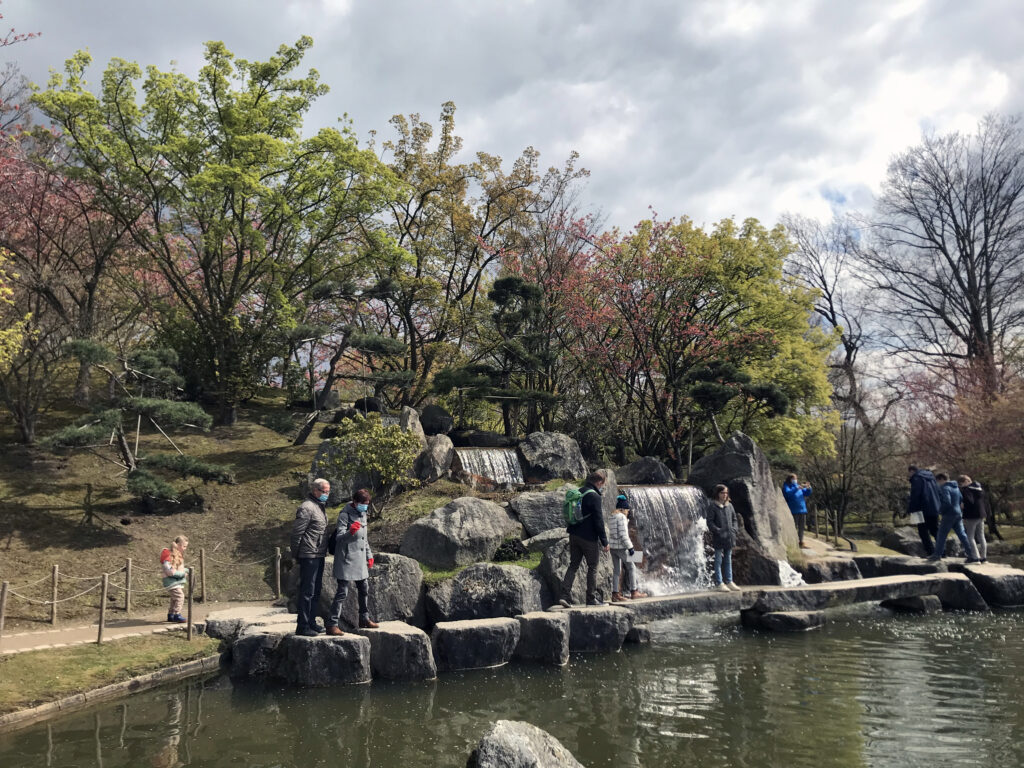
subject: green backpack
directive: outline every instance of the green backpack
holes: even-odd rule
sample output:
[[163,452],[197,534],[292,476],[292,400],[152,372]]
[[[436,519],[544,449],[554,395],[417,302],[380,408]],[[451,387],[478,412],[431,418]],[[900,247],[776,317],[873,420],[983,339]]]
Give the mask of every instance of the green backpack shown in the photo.
[[582,500],[585,495],[589,493],[596,493],[595,489],[589,488],[585,490],[572,488],[566,491],[565,498],[563,504],[563,516],[567,525],[571,526],[579,523],[589,515],[582,515]]

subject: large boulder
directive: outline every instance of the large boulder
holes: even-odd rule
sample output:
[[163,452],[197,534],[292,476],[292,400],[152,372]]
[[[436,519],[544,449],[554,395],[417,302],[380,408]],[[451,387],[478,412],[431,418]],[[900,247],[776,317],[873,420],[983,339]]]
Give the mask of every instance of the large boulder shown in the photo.
[[500,433],[490,431],[471,429],[458,429],[450,432],[449,436],[456,447],[495,448],[504,448],[515,447],[516,439],[508,437]]
[[1024,570],[993,563],[955,565],[953,568],[962,571],[971,581],[990,606],[1004,608],[1015,608],[1024,607]]
[[525,613],[516,617],[520,624],[520,637],[514,655],[518,659],[559,666],[565,665],[569,658],[569,617],[567,612],[550,612],[546,611]]
[[433,569],[444,570],[491,559],[502,541],[521,532],[521,525],[506,509],[493,502],[473,497],[461,497],[413,523],[405,533],[400,549],[402,555],[413,558]]
[[617,481],[621,484],[646,484],[651,485],[672,484],[675,479],[669,467],[656,457],[646,456],[616,470]]
[[759,549],[769,560],[786,560],[788,548],[797,546],[798,540],[792,517],[772,476],[770,465],[765,455],[749,436],[736,431],[719,449],[694,464],[687,482],[699,486],[710,496],[716,484],[727,484],[733,504],[749,537],[738,546]]
[[[912,557],[926,557],[927,555],[916,528],[912,526],[901,526],[885,534],[880,541],[881,546]],[[955,535],[950,534],[946,542],[944,550],[944,557],[958,557],[963,556],[963,549]]]
[[414,408],[407,406],[403,406],[400,413],[398,422],[401,429],[410,433],[417,437],[422,447],[426,447],[426,436],[420,420],[420,416]]
[[277,661],[276,676],[291,684],[306,687],[329,687],[341,684],[365,683],[371,680],[370,655],[370,640],[350,633],[339,637],[326,636],[308,637],[297,635],[288,635],[282,639],[276,650]]
[[446,435],[454,428],[454,419],[448,411],[439,405],[433,404],[425,406],[420,416],[420,422],[424,431],[427,436]]
[[552,432],[533,432],[519,443],[518,450],[526,481],[532,483],[538,483],[560,478],[569,480],[584,478],[588,473],[588,469],[576,440],[565,434]]
[[524,540],[522,543],[523,548],[528,552],[543,552],[552,545],[560,541],[564,541],[568,539],[568,531],[564,528],[548,530]]
[[799,569],[806,583],[812,584],[825,582],[858,579],[862,577],[857,564],[853,559],[844,557],[824,557],[822,558],[808,559]]
[[[544,551],[538,571],[547,584],[552,594],[556,599],[560,595],[562,579],[569,565],[569,553],[568,538],[553,544]],[[597,576],[597,585],[599,593],[607,600],[610,596],[612,570],[611,559],[609,553],[601,552],[599,556]],[[581,564],[571,591],[571,602],[579,604],[585,603],[586,594],[586,564],[584,560]]]
[[381,622],[377,629],[357,629],[357,633],[367,638],[370,642],[370,664],[373,677],[391,680],[428,680],[436,677],[437,672],[433,657],[430,639],[423,630],[401,622],[389,621]]
[[494,723],[471,754],[467,763],[467,768],[584,768],[564,746],[548,733],[528,723],[517,721],[499,720]]
[[341,404],[340,394],[333,388],[326,392],[322,389],[317,390],[316,395],[316,409],[321,410],[331,410],[338,409]]
[[433,483],[449,474],[455,453],[452,441],[445,434],[437,434],[426,438],[426,445],[415,461],[414,466],[414,474],[417,479],[425,483]]
[[518,495],[510,501],[510,508],[520,521],[527,535],[532,537],[550,530],[565,530],[566,525],[563,515],[563,505],[566,491],[576,486],[568,483],[555,491],[529,491]]
[[337,506],[349,501],[355,488],[370,487],[375,483],[372,478],[364,476],[357,476],[344,481],[340,480],[333,462],[337,451],[330,440],[323,440],[319,446],[305,479],[300,484],[300,491],[304,497],[308,494],[314,480],[322,477],[331,483],[330,495],[328,501],[328,506]]
[[515,618],[490,618],[484,619],[438,623],[434,628],[431,637],[435,662],[439,671],[451,671],[492,667],[503,665],[511,659],[519,639],[520,625]]
[[278,647],[289,632],[294,631],[294,621],[283,624],[249,628],[243,626],[230,648],[230,656],[229,675],[233,678],[243,678],[264,679],[272,677],[276,671]]
[[541,610],[543,606],[543,582],[537,573],[520,566],[480,563],[464,569],[449,582],[429,591],[430,617],[436,621],[455,621],[485,618],[514,617],[520,614]]

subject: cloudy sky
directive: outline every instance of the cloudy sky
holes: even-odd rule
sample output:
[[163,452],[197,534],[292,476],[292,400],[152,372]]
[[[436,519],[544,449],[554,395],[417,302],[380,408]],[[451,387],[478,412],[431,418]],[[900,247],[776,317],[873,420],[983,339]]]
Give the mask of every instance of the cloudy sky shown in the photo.
[[540,150],[544,164],[560,165],[573,149],[592,172],[584,198],[612,224],[628,226],[654,209],[663,217],[685,214],[704,224],[729,216],[755,216],[772,223],[784,210],[825,217],[834,207],[867,207],[892,154],[915,142],[923,130],[970,129],[986,111],[1024,111],[1024,14],[1017,0],[528,0],[176,0],[4,0],[5,26],[44,33],[42,38],[4,50],[0,59],[14,58],[38,84],[74,50],[88,47],[100,65],[115,56],[195,74],[205,40],[217,39],[245,58],[266,58],[279,44],[309,33],[316,42],[308,60],[332,89],[311,114],[308,125],[324,125],[347,112],[361,136],[373,129],[386,136],[390,115],[417,112],[433,123],[444,100],[457,103],[457,126],[468,150],[483,149],[511,160],[528,145]]

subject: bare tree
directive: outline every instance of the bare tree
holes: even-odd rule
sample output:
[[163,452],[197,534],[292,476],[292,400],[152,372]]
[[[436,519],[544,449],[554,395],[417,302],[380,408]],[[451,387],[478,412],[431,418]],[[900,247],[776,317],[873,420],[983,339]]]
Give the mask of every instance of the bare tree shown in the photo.
[[875,291],[890,346],[930,365],[965,361],[985,368],[993,389],[998,387],[1000,365],[1024,323],[1024,138],[1019,117],[989,115],[980,122],[976,134],[925,135],[921,143],[892,159],[871,226],[872,243],[859,252],[865,282]]

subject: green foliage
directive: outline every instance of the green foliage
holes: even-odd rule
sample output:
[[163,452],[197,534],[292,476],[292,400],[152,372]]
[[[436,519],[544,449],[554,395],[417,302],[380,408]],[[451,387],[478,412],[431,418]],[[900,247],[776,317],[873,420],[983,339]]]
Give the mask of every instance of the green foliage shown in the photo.
[[158,500],[177,501],[178,493],[173,486],[163,480],[140,468],[131,473],[126,482],[126,487],[129,492],[138,497]]
[[94,364],[108,363],[114,358],[113,354],[108,346],[90,339],[76,339],[65,345],[65,353],[77,359],[83,363]]
[[235,480],[234,475],[226,468],[220,465],[209,463],[188,455],[172,453],[151,454],[140,460],[147,466],[163,469],[176,474],[183,478],[193,477],[201,479],[205,483],[212,481],[222,484],[234,484]]
[[419,483],[411,475],[414,462],[422,448],[418,437],[396,425],[383,425],[379,414],[372,413],[365,417],[359,415],[343,421],[338,427],[338,435],[331,439],[331,475],[342,482],[351,482],[360,477],[370,477],[376,486],[389,487],[396,484],[413,487]]
[[128,397],[120,404],[124,411],[133,415],[138,414],[148,417],[160,424],[162,428],[197,427],[204,430],[209,429],[212,423],[212,417],[208,414],[196,403],[147,397]]
[[43,439],[40,443],[43,447],[49,450],[87,446],[106,442],[114,429],[119,428],[121,415],[117,409],[106,409],[79,419],[73,424],[63,428]]

